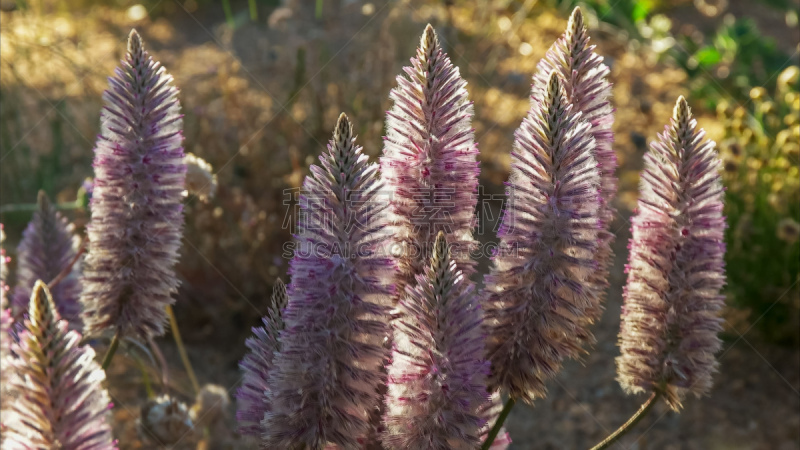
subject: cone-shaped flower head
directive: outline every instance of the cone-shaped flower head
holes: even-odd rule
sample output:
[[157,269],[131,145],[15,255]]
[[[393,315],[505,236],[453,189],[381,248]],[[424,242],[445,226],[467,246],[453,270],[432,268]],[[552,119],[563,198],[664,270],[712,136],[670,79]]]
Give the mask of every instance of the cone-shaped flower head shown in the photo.
[[388,351],[382,343],[389,333],[388,318],[392,294],[391,281],[395,266],[386,254],[391,242],[385,216],[386,202],[378,198],[382,186],[377,177],[377,165],[368,163],[368,158],[355,143],[352,127],[346,116],[342,114],[320,165],[310,167],[311,174],[306,178],[300,208],[300,231],[290,269],[292,280],[288,290],[289,303],[284,312],[285,328],[280,334],[281,351],[277,354],[268,378],[270,411],[265,414],[263,444],[267,448],[292,448],[303,445],[309,450],[319,449],[329,443],[345,449],[362,448],[369,429],[369,412],[379,407],[377,388],[381,380],[380,368],[388,357]]
[[529,402],[545,393],[544,381],[559,371],[563,359],[580,355],[583,344],[594,339],[586,327],[585,313],[596,305],[594,289],[587,289],[587,279],[596,269],[596,262],[592,259],[598,245],[599,173],[593,155],[594,141],[589,132],[589,126],[565,99],[560,79],[554,71],[548,82],[548,91],[543,101],[534,105],[516,133],[510,177],[507,187],[508,204],[498,233],[500,248],[493,260],[492,272],[486,279],[488,293],[485,307],[488,325],[487,354],[492,366],[490,389],[502,388],[514,397]]
[[101,116],[101,133],[96,144],[94,165],[95,171],[94,190],[91,202],[92,217],[87,229],[89,244],[83,275],[84,289],[82,295],[86,333],[92,335],[119,328],[123,336],[143,337],[163,335],[166,318],[165,306],[173,302],[171,296],[178,284],[174,272],[184,222],[181,203],[185,176],[184,153],[182,147],[182,117],[172,77],[144,50],[140,36],[133,30],[129,36],[127,57],[109,80],[109,88],[104,95],[105,107]]
[[478,152],[471,123],[474,108],[468,98],[466,83],[441,47],[433,27],[427,25],[415,58],[411,58],[411,66],[403,68],[407,77],[397,76],[398,87],[389,94],[395,104],[387,114],[387,130],[381,162],[381,175],[391,196],[391,212],[397,240],[403,253],[399,259],[399,273],[396,279],[397,295],[403,296],[405,285],[414,283],[414,277],[422,272],[428,263],[437,233],[442,230],[446,235],[458,268],[468,278],[475,272],[475,264],[469,253],[477,245],[472,235],[479,169],[476,159]]
[[95,354],[91,347],[80,345],[81,335],[74,331],[68,331],[68,323],[60,319],[53,300],[45,284],[38,280],[34,287],[28,311],[29,316],[19,337],[19,342],[12,345],[12,350],[17,357],[4,361],[11,372],[10,389],[17,399],[3,411],[4,440],[3,449],[45,449],[95,450],[116,448],[107,419],[110,404],[108,395],[102,384],[105,378],[105,373],[94,360]]
[[279,278],[273,290],[272,300],[266,316],[262,320],[265,326],[252,328],[254,336],[246,340],[246,346],[251,350],[238,365],[244,374],[242,385],[237,392],[237,420],[242,434],[260,436],[265,432],[261,424],[266,412],[270,406],[265,392],[269,389],[268,382],[268,376],[273,365],[274,354],[280,350],[279,334],[284,328],[282,313],[288,302],[286,288],[283,282]]
[[576,6],[570,17],[567,30],[553,45],[539,63],[534,77],[532,101],[540,102],[546,94],[549,75],[555,70],[562,78],[567,101],[573,105],[574,110],[583,113],[582,118],[590,124],[589,133],[595,138],[595,148],[593,155],[597,161],[600,174],[601,201],[600,216],[602,228],[599,235],[600,240],[595,257],[598,263],[598,269],[591,278],[591,283],[598,292],[597,302],[594,308],[587,312],[587,318],[591,323],[599,319],[602,312],[602,303],[608,283],[608,273],[613,262],[613,251],[611,247],[615,236],[609,229],[616,213],[612,203],[617,192],[617,179],[615,173],[617,166],[617,158],[612,147],[614,135],[611,129],[614,121],[613,106],[609,103],[612,94],[611,83],[607,80],[610,70],[603,62],[603,58],[594,51],[595,46],[589,44],[590,40],[580,8]]
[[480,445],[479,437],[486,421],[482,413],[490,399],[486,389],[487,363],[483,358],[484,342],[482,332],[483,315],[472,285],[457,268],[452,258],[443,232],[438,232],[429,265],[424,272],[416,277],[417,284],[407,287],[406,294],[398,303],[393,342],[392,361],[388,370],[384,445],[389,449],[474,449]]
[[723,189],[718,171],[720,164],[713,140],[705,140],[705,132],[698,127],[684,98],[679,97],[671,123],[652,145],[645,157],[645,167],[641,177],[638,211],[632,221],[627,284],[625,288],[620,337],[621,356],[617,358],[618,380],[627,392],[661,391],[673,409],[679,409],[682,396],[689,392],[699,396],[709,392],[717,363],[715,355],[722,344],[717,334],[721,329],[720,311],[724,304],[724,297],[719,293],[725,283],[724,260],[725,247],[723,237],[726,224],[723,214]]
[[[18,257],[17,284],[14,293],[15,310],[19,313],[26,312],[29,303],[33,286],[37,280],[52,281],[72,263],[77,253],[77,241],[73,233],[74,226],[59,214],[44,192],[40,191],[38,197],[38,208],[29,224],[25,230],[17,251]],[[71,329],[81,330],[81,306],[79,302],[81,287],[79,280],[79,264],[75,263],[68,274],[53,287],[52,292],[60,316],[69,322]]]

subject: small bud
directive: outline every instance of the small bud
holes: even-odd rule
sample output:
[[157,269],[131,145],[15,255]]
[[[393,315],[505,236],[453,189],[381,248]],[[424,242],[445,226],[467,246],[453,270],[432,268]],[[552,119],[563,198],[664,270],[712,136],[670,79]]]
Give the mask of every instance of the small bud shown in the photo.
[[213,199],[217,189],[217,175],[214,173],[213,168],[209,163],[192,153],[186,153],[185,162],[187,168],[185,184],[186,188],[185,195],[194,195],[200,200],[205,203]]
[[194,426],[188,410],[184,403],[168,395],[162,395],[154,399],[148,400],[141,408],[139,422],[139,433],[143,439],[161,445],[173,445],[194,433]]
[[190,417],[193,423],[199,426],[210,426],[224,420],[230,405],[230,400],[227,389],[219,385],[207,384],[200,389],[196,396],[194,405],[190,408]]

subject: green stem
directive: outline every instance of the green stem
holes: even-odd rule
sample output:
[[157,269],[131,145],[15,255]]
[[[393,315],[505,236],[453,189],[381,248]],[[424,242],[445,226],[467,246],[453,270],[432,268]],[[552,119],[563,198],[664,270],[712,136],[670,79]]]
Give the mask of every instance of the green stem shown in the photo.
[[51,290],[68,275],[71,273],[74,266],[83,253],[86,251],[86,245],[87,239],[83,238],[80,245],[78,250],[72,259],[62,270],[55,278],[48,283],[48,288]]
[[154,398],[155,396],[146,367],[139,357],[133,352],[131,355],[136,363],[140,371],[143,378],[143,381],[148,399]]
[[104,371],[107,370],[116,351],[119,345],[120,337],[120,329],[118,328],[112,339],[109,347],[103,359],[101,366]]
[[257,21],[258,19],[258,14],[257,9],[256,0],[248,0],[249,4],[249,8],[250,16],[251,21]]
[[177,322],[171,305],[167,305],[166,310],[168,315],[173,336],[180,355],[181,359],[189,377],[194,390],[195,394],[199,392],[200,388],[181,337]]
[[222,0],[222,4],[227,23],[230,28],[235,28],[235,22],[229,0]]
[[322,18],[323,12],[323,1],[325,0],[316,0],[315,11],[315,18],[318,20]]
[[591,448],[591,450],[600,450],[608,448],[618,440],[638,423],[652,408],[657,402],[660,396],[659,391],[655,390],[648,399],[631,418],[618,429],[599,444]]
[[509,397],[504,406],[493,427],[487,437],[486,440],[481,447],[481,450],[487,450],[491,447],[508,415],[515,404],[515,400],[513,397]]

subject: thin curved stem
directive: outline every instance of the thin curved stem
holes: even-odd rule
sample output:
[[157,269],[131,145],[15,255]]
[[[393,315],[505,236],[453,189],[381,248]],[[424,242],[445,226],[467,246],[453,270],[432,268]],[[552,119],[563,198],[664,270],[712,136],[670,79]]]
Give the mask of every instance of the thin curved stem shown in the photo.
[[504,406],[493,427],[487,437],[485,442],[481,445],[481,450],[488,450],[491,446],[496,438],[502,426],[514,405],[516,400],[512,397],[509,397]]
[[62,270],[55,278],[48,283],[48,288],[52,290],[55,286],[59,283],[68,275],[69,275],[77,261],[78,261],[80,257],[86,250],[86,245],[87,239],[83,238],[76,254],[68,264]]
[[148,342],[151,351],[155,357],[158,362],[161,369],[161,387],[164,392],[168,392],[169,388],[169,369],[165,358],[163,354],[153,338],[148,336]]
[[195,393],[196,394],[200,391],[200,387],[183,343],[176,319],[171,305],[167,305],[166,310],[169,318],[171,330],[177,347],[179,352],[180,357],[189,377]]
[[149,375],[147,371],[147,368],[139,357],[133,352],[131,355],[136,364],[139,369],[142,376],[144,385],[148,399],[151,399],[155,397],[155,395],[151,385]]
[[120,337],[120,329],[118,328],[112,339],[109,347],[103,359],[101,366],[104,371],[107,370],[119,345]]
[[648,399],[631,418],[613,433],[600,443],[592,448],[591,450],[600,450],[608,448],[618,440],[638,423],[652,408],[657,402],[660,396],[659,391],[655,390]]

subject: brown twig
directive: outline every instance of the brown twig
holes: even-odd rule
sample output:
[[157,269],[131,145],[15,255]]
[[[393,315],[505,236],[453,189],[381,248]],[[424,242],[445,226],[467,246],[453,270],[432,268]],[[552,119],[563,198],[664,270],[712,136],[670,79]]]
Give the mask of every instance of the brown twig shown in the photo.
[[66,267],[64,267],[58,275],[52,280],[48,284],[48,288],[52,290],[56,285],[69,275],[72,269],[77,262],[81,256],[86,250],[86,244],[87,240],[84,236],[81,241],[79,248],[76,254]]

